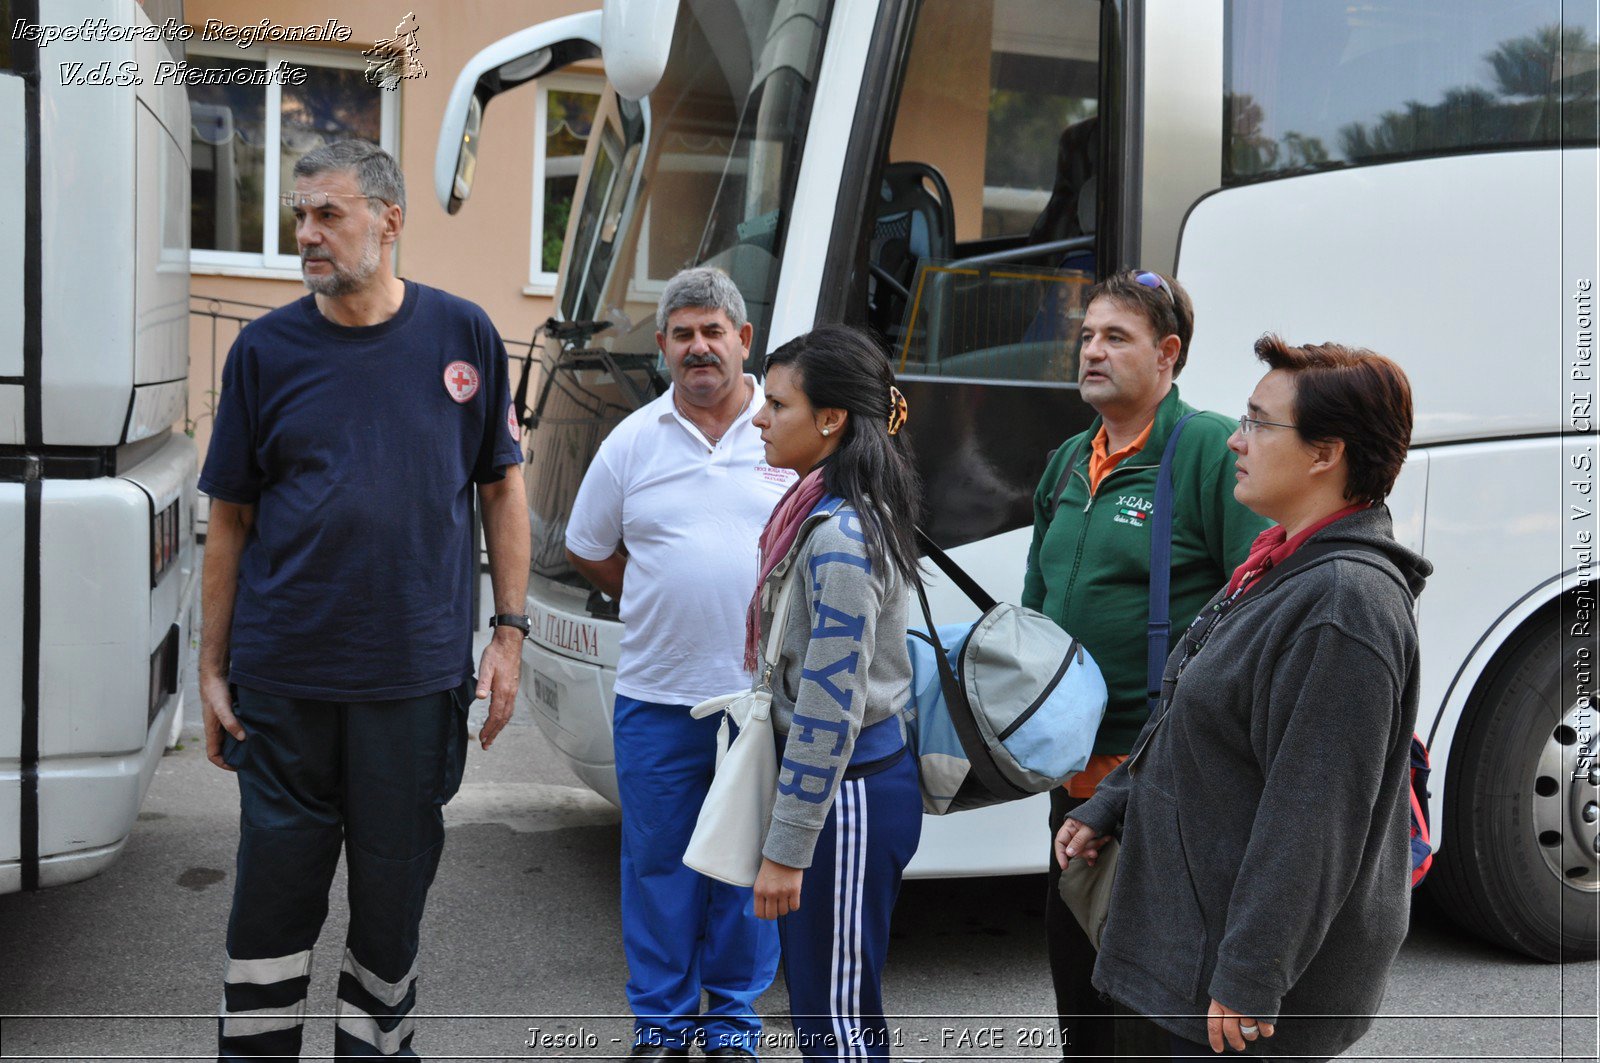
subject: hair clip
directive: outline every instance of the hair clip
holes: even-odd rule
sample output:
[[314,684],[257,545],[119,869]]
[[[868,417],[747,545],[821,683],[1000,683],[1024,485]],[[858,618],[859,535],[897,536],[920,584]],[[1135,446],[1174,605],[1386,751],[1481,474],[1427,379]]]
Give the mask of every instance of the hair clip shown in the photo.
[[909,415],[908,405],[904,396],[895,385],[891,385],[889,389],[889,405],[887,431],[890,436],[896,435],[907,422]]

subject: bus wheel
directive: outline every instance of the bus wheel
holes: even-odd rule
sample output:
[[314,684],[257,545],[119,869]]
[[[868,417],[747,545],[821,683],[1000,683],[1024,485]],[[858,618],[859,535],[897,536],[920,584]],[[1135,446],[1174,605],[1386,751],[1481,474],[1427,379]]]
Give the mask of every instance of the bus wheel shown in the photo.
[[1553,616],[1531,626],[1508,647],[1469,704],[1448,763],[1446,815],[1441,847],[1428,881],[1434,896],[1455,922],[1490,941],[1546,961],[1593,958],[1597,945],[1597,903],[1600,897],[1600,768],[1595,758],[1600,732],[1600,710],[1593,701],[1595,652],[1593,639],[1564,638],[1559,617]]

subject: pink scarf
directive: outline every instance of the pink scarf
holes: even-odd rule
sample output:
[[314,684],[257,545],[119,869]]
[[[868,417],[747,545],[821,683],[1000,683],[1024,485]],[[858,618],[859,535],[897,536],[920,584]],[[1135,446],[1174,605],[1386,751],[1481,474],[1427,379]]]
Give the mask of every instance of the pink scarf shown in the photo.
[[761,668],[760,623],[760,604],[762,588],[773,570],[793,546],[802,524],[824,494],[823,476],[820,469],[815,469],[791,485],[775,506],[761,534],[759,542],[759,576],[753,596],[747,609],[744,662],[745,670],[754,674]]

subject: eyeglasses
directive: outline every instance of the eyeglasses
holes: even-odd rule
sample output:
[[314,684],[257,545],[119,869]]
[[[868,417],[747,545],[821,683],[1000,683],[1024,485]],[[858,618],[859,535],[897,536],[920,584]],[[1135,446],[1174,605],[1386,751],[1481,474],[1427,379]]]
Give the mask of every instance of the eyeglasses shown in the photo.
[[1153,289],[1158,288],[1164,292],[1175,308],[1176,304],[1175,295],[1165,279],[1158,274],[1148,271],[1144,271],[1136,274],[1133,279],[1138,284]]
[[1297,429],[1297,425],[1274,422],[1252,418],[1248,416],[1241,416],[1238,420],[1240,434],[1251,435],[1258,427],[1265,426]]
[[335,194],[318,191],[316,192],[293,192],[281,194],[279,198],[283,206],[292,209],[318,210],[326,207],[331,199],[351,198],[376,200],[387,205],[393,205],[387,200],[377,196],[361,194]]

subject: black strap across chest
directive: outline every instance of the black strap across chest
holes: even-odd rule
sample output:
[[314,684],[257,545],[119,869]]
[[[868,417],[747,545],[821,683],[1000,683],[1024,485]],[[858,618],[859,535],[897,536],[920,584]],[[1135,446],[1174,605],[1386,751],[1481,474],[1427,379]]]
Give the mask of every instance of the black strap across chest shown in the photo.
[[[1172,466],[1178,441],[1185,426],[1199,411],[1192,411],[1179,418],[1169,434],[1159,465],[1150,534],[1150,571],[1147,623],[1147,704],[1153,712],[1160,698],[1162,676],[1170,644],[1170,588],[1174,490],[1172,474]],[[1053,493],[1049,511],[1052,520],[1089,437],[1087,431],[1072,452]]]

